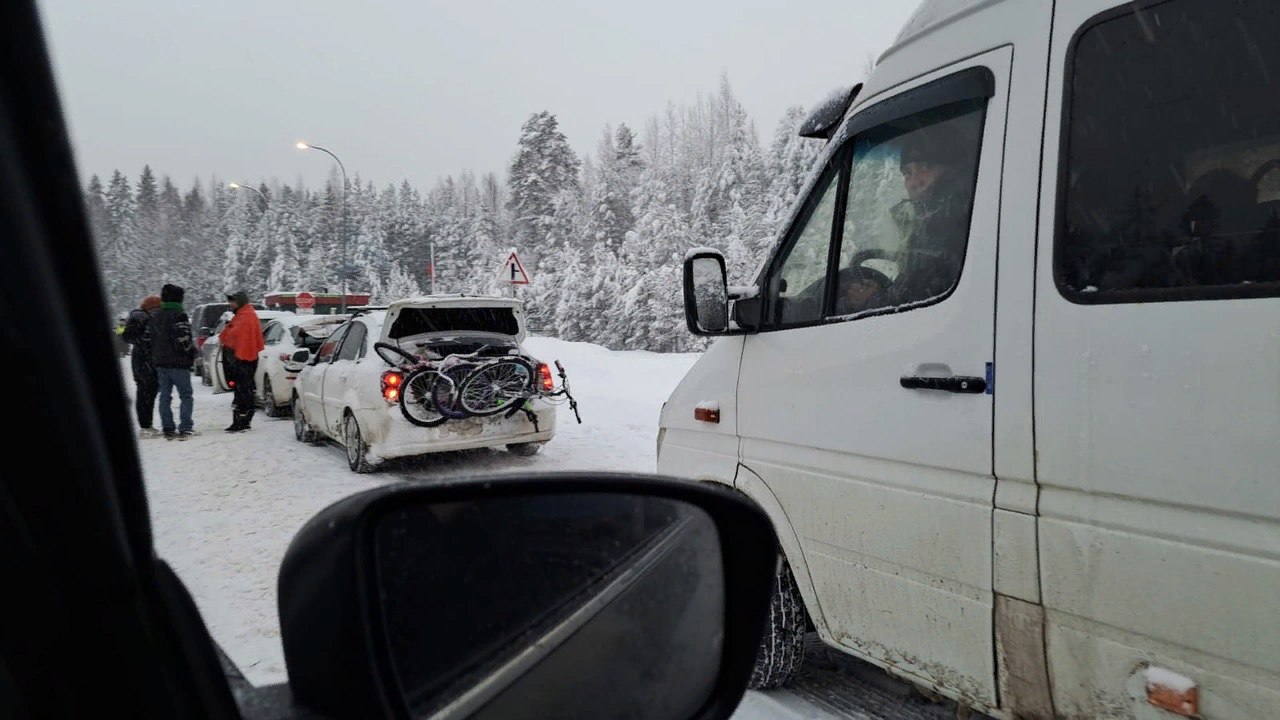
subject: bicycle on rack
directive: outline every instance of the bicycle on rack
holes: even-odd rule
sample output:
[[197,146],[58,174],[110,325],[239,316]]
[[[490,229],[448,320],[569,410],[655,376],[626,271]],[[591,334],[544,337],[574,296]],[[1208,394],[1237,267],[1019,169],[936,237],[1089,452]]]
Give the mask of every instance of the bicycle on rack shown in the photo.
[[[565,369],[559,360],[554,361],[562,384],[556,388],[548,366],[542,362],[534,366],[529,359],[520,357],[498,358],[471,371],[457,388],[456,400],[460,409],[474,416],[490,416],[505,412],[505,418],[523,410],[537,432],[539,432],[537,416],[528,406],[530,399],[539,398],[552,404],[568,403],[579,425],[581,420],[576,401],[570,392]],[[527,376],[523,373],[536,367],[536,376],[531,372]]]
[[425,357],[413,354],[394,344],[379,341],[374,346],[375,350],[384,361],[400,370],[402,376],[398,396],[399,403],[403,416],[412,424],[422,427],[435,427],[450,419],[463,419],[473,415],[459,406],[458,390],[469,373],[498,364],[504,365],[505,381],[511,383],[522,371],[527,383],[531,382],[534,374],[532,363],[519,357],[509,356],[481,357],[490,347],[484,345],[472,353]]

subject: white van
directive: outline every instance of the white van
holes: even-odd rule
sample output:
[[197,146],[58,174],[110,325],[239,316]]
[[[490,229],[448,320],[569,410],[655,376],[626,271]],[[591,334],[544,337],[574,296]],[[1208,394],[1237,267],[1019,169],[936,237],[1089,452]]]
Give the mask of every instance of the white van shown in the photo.
[[795,674],[807,625],[829,645],[995,717],[1280,717],[1280,3],[1257,0],[1064,1],[926,0],[853,98],[807,126],[830,140],[788,226],[750,285],[728,286],[720,253],[694,250],[685,262],[686,311],[692,332],[718,337],[662,409],[658,451],[659,471],[733,486],[759,503],[774,520],[781,557],[774,625],[757,662],[756,687],[777,686]]

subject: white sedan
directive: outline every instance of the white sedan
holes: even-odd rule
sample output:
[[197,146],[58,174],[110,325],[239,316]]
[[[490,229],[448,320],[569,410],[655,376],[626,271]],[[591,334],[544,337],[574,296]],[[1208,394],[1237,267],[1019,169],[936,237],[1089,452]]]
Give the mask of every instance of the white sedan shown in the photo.
[[291,401],[294,382],[298,373],[331,333],[350,319],[350,314],[319,315],[290,314],[273,318],[263,324],[265,348],[260,354],[255,376],[256,400],[268,417],[278,417],[286,413]]
[[[530,401],[531,417],[524,412],[449,420],[427,428],[405,419],[397,397],[405,376],[402,369],[388,363],[374,350],[375,342],[391,343],[413,354],[429,351],[441,356],[472,353],[483,347],[498,355],[520,350],[525,337],[525,320],[522,302],[505,297],[429,296],[398,301],[383,309],[352,313],[352,319],[333,332],[295,379],[292,403],[295,438],[306,443],[329,437],[345,447],[349,467],[356,472],[370,472],[387,459],[439,452],[503,446],[517,455],[531,455],[555,435],[555,406],[539,398]],[[538,376],[551,380],[550,369],[539,363]]]

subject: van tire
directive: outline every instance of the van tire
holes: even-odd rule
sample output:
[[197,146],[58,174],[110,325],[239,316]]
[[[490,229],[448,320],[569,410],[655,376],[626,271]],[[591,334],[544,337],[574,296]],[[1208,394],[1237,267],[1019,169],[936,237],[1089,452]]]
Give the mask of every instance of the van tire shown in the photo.
[[792,571],[785,558],[779,553],[775,579],[770,601],[768,619],[749,682],[749,689],[760,690],[782,687],[792,681],[800,671],[804,655],[805,637],[809,622],[806,610]]

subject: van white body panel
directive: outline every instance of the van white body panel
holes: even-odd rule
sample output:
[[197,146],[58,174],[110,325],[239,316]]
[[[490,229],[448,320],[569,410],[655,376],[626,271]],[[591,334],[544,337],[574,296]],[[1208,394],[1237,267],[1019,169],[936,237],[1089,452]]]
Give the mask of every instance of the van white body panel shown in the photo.
[[1057,4],[1046,116],[1050,120],[1044,154],[1035,330],[1035,380],[1041,572],[1047,623],[1046,640],[1057,710],[1066,716],[1129,717],[1146,699],[1130,697],[1119,682],[1147,664],[1170,668],[1196,681],[1204,718],[1262,718],[1280,714],[1280,298],[1082,305],[1066,300],[1055,285],[1051,263],[1063,104],[1062,87],[1068,42],[1084,22],[1116,3],[1082,0]]
[[[1120,7],[1141,25],[1147,5],[1105,0],[925,0],[867,80],[850,116],[940,77],[980,64],[993,72],[964,268],[953,294],[936,304],[896,313],[757,332],[718,341],[671,396],[662,416],[660,472],[722,478],[731,451],[739,456],[735,485],[768,512],[817,631],[825,642],[998,717],[1171,718],[1148,700],[1148,678],[1170,677],[1197,693],[1199,717],[1248,719],[1280,715],[1280,297],[1263,297],[1080,304],[1061,293],[1054,276],[1066,66],[1073,39],[1098,13]],[[993,394],[976,395],[902,389],[902,375],[982,375],[992,362]],[[713,433],[692,422],[692,407],[711,398],[730,410]],[[1241,42],[1275,42],[1276,34],[1241,27]],[[823,164],[838,150],[832,142],[801,198],[814,194]],[[768,262],[757,277],[728,280],[755,283],[767,294]]]
[[[669,475],[719,483],[732,486],[738,465],[737,398],[738,373],[743,343],[743,337],[717,338],[681,381],[661,412],[657,468],[659,472]],[[712,404],[718,407],[720,422],[715,424],[695,419],[694,412],[698,406]]]

